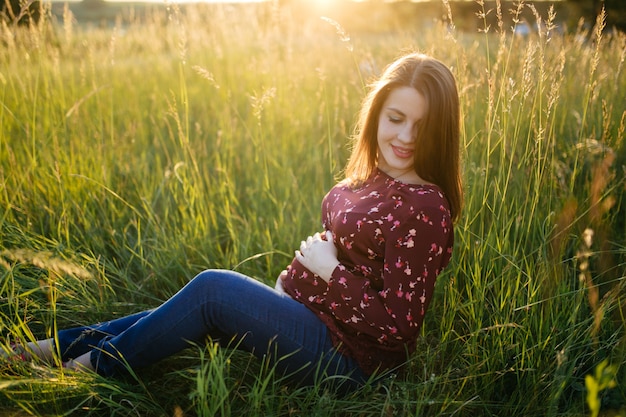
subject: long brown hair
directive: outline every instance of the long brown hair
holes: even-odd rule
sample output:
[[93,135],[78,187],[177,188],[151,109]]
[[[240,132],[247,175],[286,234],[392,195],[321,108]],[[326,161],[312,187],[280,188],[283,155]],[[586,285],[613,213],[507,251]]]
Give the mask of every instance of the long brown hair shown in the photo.
[[379,117],[382,106],[392,90],[401,87],[412,87],[425,97],[428,104],[427,113],[418,130],[415,146],[414,159],[414,171],[423,179],[439,186],[444,192],[449,203],[453,221],[458,219],[463,206],[462,184],[460,173],[459,139],[460,135],[460,113],[458,92],[453,74],[443,63],[429,56],[417,53],[413,53],[401,57],[389,65],[379,79],[373,84],[363,102],[354,136],[354,147],[345,170],[346,178],[351,184],[359,184],[369,177],[377,166],[378,152],[377,136]]

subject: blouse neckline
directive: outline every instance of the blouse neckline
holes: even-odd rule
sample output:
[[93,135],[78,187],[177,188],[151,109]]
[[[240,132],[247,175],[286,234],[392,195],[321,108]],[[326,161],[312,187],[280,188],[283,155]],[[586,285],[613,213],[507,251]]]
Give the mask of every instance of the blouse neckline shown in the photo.
[[378,167],[376,167],[374,173],[383,177],[391,181],[402,185],[411,187],[430,188],[434,188],[441,189],[438,185],[431,183],[408,183],[397,179],[391,176]]

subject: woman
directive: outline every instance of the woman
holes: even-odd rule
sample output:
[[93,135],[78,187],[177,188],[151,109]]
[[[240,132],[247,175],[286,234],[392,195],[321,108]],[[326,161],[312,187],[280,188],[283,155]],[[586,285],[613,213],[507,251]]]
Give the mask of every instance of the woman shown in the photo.
[[461,212],[462,196],[459,168],[459,100],[453,75],[441,62],[422,54],[409,54],[392,63],[371,89],[364,102],[356,131],[356,143],[346,169],[346,177],[325,196],[322,205],[324,231],[303,241],[292,262],[280,275],[274,289],[233,271],[209,270],[198,275],[175,295],[156,309],[96,325],[59,331],[56,338],[29,344],[22,352],[25,359],[35,355],[49,360],[57,351],[67,368],[91,370],[105,376],[113,376],[154,363],[195,343],[204,343],[208,337],[226,343],[233,342],[258,356],[269,356],[281,371],[303,384],[312,384],[323,376],[345,376],[352,386],[362,384],[372,375],[400,367],[414,350],[420,327],[432,296],[436,277],[449,262],[453,246],[453,223]]

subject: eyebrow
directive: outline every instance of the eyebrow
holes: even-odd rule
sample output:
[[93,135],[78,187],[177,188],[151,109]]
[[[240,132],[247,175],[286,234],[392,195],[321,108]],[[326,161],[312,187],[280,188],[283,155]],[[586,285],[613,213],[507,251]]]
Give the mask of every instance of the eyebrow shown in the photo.
[[403,116],[406,116],[406,114],[398,109],[394,107],[386,107],[385,109],[389,111],[392,111],[399,114]]

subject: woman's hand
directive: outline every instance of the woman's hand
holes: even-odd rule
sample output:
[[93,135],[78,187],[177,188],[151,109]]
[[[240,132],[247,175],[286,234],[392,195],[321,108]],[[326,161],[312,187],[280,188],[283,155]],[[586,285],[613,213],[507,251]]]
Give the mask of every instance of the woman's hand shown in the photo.
[[290,295],[285,292],[283,285],[283,280],[286,275],[287,275],[287,271],[283,270],[279,275],[276,281],[275,288],[275,289],[278,293],[288,295],[288,296]]
[[339,264],[337,257],[337,250],[333,241],[333,237],[332,232],[326,231],[325,235],[326,239],[322,239],[322,236],[318,233],[312,236],[308,237],[306,241],[301,242],[300,250],[295,252],[296,259],[305,267],[320,277],[327,283],[330,279],[333,271]]

